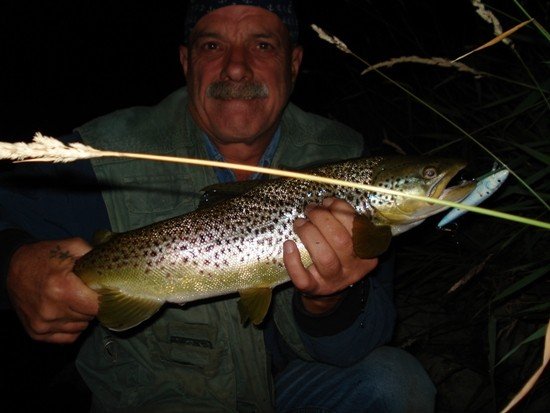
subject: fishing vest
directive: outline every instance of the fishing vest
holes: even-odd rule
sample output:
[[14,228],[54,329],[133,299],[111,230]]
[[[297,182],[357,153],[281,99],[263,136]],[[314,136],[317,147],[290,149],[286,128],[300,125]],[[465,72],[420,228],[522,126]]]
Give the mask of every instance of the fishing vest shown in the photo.
[[[262,328],[241,324],[237,308],[238,297],[231,296],[192,303],[184,306],[167,306],[151,319],[128,332],[116,333],[97,325],[84,342],[77,359],[78,370],[93,393],[93,411],[142,412],[268,412],[273,410],[274,398],[269,356],[266,352]],[[99,182],[113,231],[123,232],[192,211],[198,206],[203,188],[217,182],[215,171],[210,168],[189,165],[117,158],[98,158],[91,161]],[[201,131],[194,122],[187,109],[187,91],[181,88],[153,107],[136,107],[118,111],[96,119],[76,129],[85,143],[99,149],[207,159]],[[303,111],[290,103],[284,111],[281,124],[281,137],[272,166],[295,169],[317,163],[360,156],[363,143],[362,136],[342,124]],[[272,316],[284,339],[299,357],[311,359],[301,341],[291,310],[292,289],[290,285],[274,294]]]

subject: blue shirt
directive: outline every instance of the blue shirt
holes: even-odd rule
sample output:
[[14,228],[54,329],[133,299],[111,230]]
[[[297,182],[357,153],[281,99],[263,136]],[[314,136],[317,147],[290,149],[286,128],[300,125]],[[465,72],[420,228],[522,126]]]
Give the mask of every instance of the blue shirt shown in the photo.
[[[257,166],[266,167],[271,166],[276,150],[280,140],[281,132],[281,128],[279,125],[270,143],[264,153]],[[203,137],[208,157],[212,160],[223,162],[224,160],[223,156],[211,141],[205,133]],[[233,171],[229,169],[221,168],[215,168],[216,174],[220,183],[224,183],[233,182],[237,180]],[[255,172],[250,179],[261,179],[261,174]]]

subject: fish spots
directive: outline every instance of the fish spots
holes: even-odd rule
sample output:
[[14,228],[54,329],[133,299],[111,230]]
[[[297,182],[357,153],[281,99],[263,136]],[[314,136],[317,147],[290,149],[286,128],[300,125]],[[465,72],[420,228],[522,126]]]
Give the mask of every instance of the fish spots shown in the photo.
[[[174,289],[184,280],[199,276],[207,281],[195,288],[204,292],[224,282],[216,280],[230,278],[234,286],[246,279],[249,284],[257,279],[259,273],[269,273],[271,277],[280,277],[277,282],[281,282],[286,275],[282,258],[282,244],[287,239],[297,240],[292,225],[295,219],[303,214],[303,206],[309,203],[319,203],[328,196],[334,196],[347,201],[358,210],[368,208],[367,192],[357,189],[290,179],[272,179],[256,187],[245,196],[241,196],[225,201],[214,208],[203,209],[129,233],[120,240],[118,248],[106,249],[112,261],[108,265],[114,269],[123,265],[125,271],[134,266],[139,274],[147,274],[149,279],[160,278]],[[317,169],[315,174],[369,184],[373,183],[371,169],[377,162],[372,160],[363,160],[359,162],[347,162]],[[106,268],[104,256],[95,262]]]
[[374,207],[382,207],[386,205],[391,204],[395,202],[395,197],[392,195],[385,194],[379,193],[372,193],[369,197],[369,203]]
[[114,255],[116,256],[111,257],[111,261],[114,265],[115,264],[119,263],[122,259],[123,258],[119,255]]

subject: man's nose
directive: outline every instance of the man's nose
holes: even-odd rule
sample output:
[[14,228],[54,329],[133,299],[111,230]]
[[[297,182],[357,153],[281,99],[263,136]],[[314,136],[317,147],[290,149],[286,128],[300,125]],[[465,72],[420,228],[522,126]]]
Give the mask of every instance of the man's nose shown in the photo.
[[226,57],[226,61],[224,66],[223,75],[229,80],[235,81],[239,81],[244,80],[250,78],[251,74],[251,70],[248,62],[248,58],[246,50],[242,47],[232,47],[229,51]]

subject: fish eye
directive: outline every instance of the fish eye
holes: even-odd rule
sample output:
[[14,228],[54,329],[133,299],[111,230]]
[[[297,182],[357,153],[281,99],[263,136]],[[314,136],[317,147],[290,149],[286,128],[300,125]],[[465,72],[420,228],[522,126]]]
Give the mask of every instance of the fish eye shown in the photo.
[[429,166],[428,165],[422,172],[422,174],[423,178],[427,179],[431,179],[437,176],[437,171],[435,167]]

